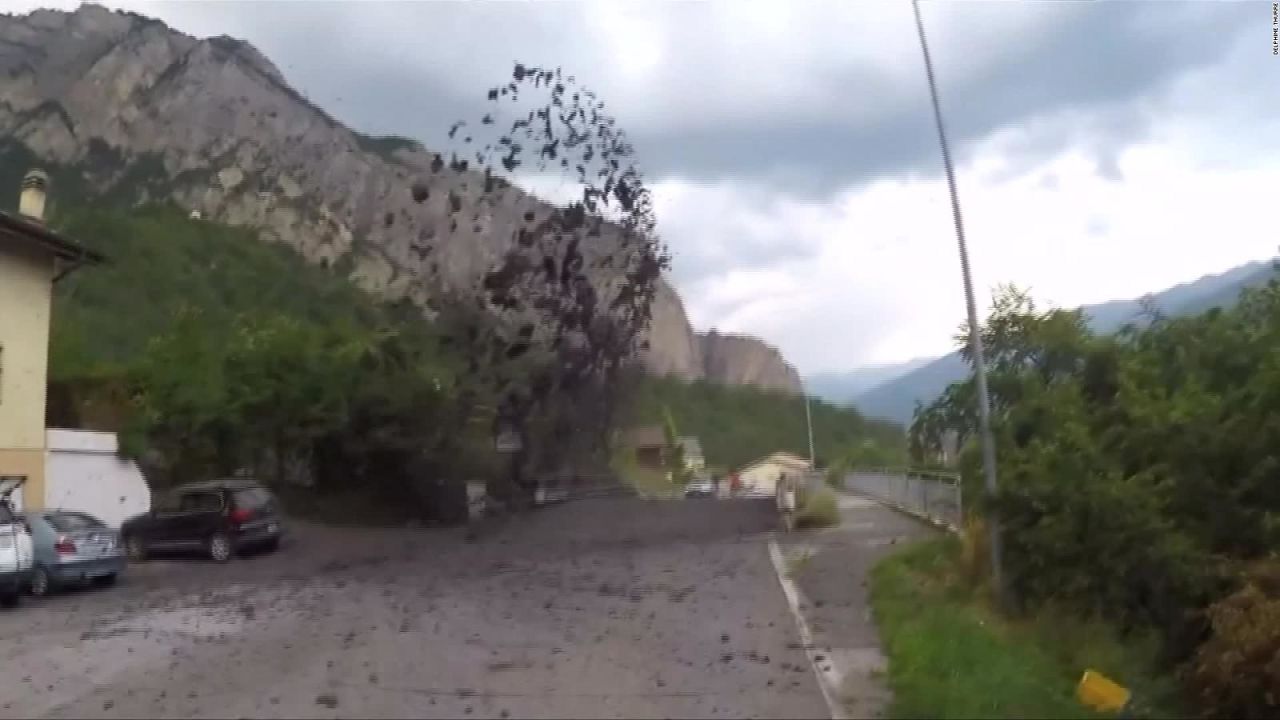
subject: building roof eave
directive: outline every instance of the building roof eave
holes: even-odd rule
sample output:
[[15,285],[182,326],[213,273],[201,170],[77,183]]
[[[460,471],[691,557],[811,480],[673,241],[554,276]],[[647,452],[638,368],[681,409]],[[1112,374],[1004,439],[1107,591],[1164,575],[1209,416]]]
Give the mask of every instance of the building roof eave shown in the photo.
[[24,243],[34,245],[52,254],[57,258],[82,264],[100,264],[106,261],[105,256],[57,233],[41,224],[19,216],[0,211],[0,237],[5,237]]

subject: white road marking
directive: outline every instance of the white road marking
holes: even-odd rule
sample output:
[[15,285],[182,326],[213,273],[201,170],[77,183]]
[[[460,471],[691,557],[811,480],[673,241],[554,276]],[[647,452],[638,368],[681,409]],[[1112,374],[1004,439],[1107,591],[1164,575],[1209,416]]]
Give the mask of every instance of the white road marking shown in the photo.
[[842,706],[836,699],[838,688],[834,683],[837,678],[828,676],[838,673],[826,673],[821,670],[815,657],[817,653],[811,631],[800,609],[802,595],[799,589],[789,577],[784,557],[775,539],[770,539],[768,545],[770,558],[795,621],[802,643],[821,692],[829,710],[832,720],[846,720],[847,716]]

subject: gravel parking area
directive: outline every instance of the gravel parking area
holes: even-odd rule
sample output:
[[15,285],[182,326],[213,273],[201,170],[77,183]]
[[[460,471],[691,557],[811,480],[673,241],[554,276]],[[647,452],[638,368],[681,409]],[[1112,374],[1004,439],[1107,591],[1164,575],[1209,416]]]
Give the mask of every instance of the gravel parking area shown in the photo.
[[217,565],[199,560],[156,561],[132,567],[116,588],[73,592],[28,602],[17,611],[0,611],[0,717],[825,717],[828,713],[769,559],[766,543],[776,523],[771,501],[649,501],[633,497],[575,501],[472,529],[347,529],[296,524],[280,552]]

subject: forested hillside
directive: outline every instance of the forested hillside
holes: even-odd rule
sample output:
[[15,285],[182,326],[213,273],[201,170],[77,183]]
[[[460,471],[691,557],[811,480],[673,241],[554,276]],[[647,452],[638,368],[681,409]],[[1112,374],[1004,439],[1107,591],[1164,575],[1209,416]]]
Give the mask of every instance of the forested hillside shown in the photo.
[[272,312],[311,323],[374,326],[387,318],[386,309],[340,276],[305,262],[290,248],[262,243],[251,231],[188,218],[175,207],[152,207],[131,210],[107,209],[79,209],[60,214],[56,222],[62,231],[107,255],[108,263],[72,273],[57,285],[51,374],[56,378],[74,374],[89,365],[129,362],[145,350],[149,340],[169,329],[179,308],[200,309],[209,325],[224,325],[240,314]]
[[291,249],[262,243],[249,232],[188,218],[172,206],[128,210],[86,208],[60,214],[53,222],[61,231],[108,255],[107,264],[77,270],[57,285],[51,345],[50,423],[120,431],[125,451],[142,459],[153,487],[250,468],[270,481],[309,480],[317,492],[343,491],[360,484],[383,502],[444,521],[457,517],[457,488],[449,482],[482,473],[492,454],[487,452],[488,428],[469,420],[485,416],[485,393],[460,371],[466,359],[445,341],[444,326],[432,327],[415,310],[381,303],[325,269],[308,264]]
[[[668,409],[681,435],[699,436],[709,465],[724,469],[733,469],[773,451],[785,450],[807,458],[809,453],[804,398],[750,387],[729,387],[703,381],[687,383],[672,379],[646,378],[638,379],[638,385],[631,393],[630,419],[635,424],[661,424]],[[905,436],[901,426],[883,421],[865,418],[853,409],[839,407],[814,399],[811,407],[816,455],[820,468],[835,463],[867,465],[900,465],[905,459]]]

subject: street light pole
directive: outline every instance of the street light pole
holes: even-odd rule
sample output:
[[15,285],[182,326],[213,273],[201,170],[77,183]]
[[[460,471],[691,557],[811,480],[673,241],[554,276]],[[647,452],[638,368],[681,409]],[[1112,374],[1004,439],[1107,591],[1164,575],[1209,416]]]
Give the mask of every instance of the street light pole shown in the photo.
[[805,393],[805,404],[809,451],[810,467],[811,470],[817,470],[816,465],[813,434],[813,429],[810,406],[811,402],[810,396],[806,388]]
[[[913,10],[924,61],[935,119],[948,183],[960,258],[967,309],[970,348],[975,369],[981,442],[986,494],[993,498],[998,490],[994,440],[991,430],[989,396],[983,343],[978,322],[969,261],[953,167],[945,134],[934,73],[923,26],[918,0],[912,0]],[[1002,553],[999,521],[993,510],[988,517],[990,533],[990,554],[993,588],[998,602],[1003,600]]]

